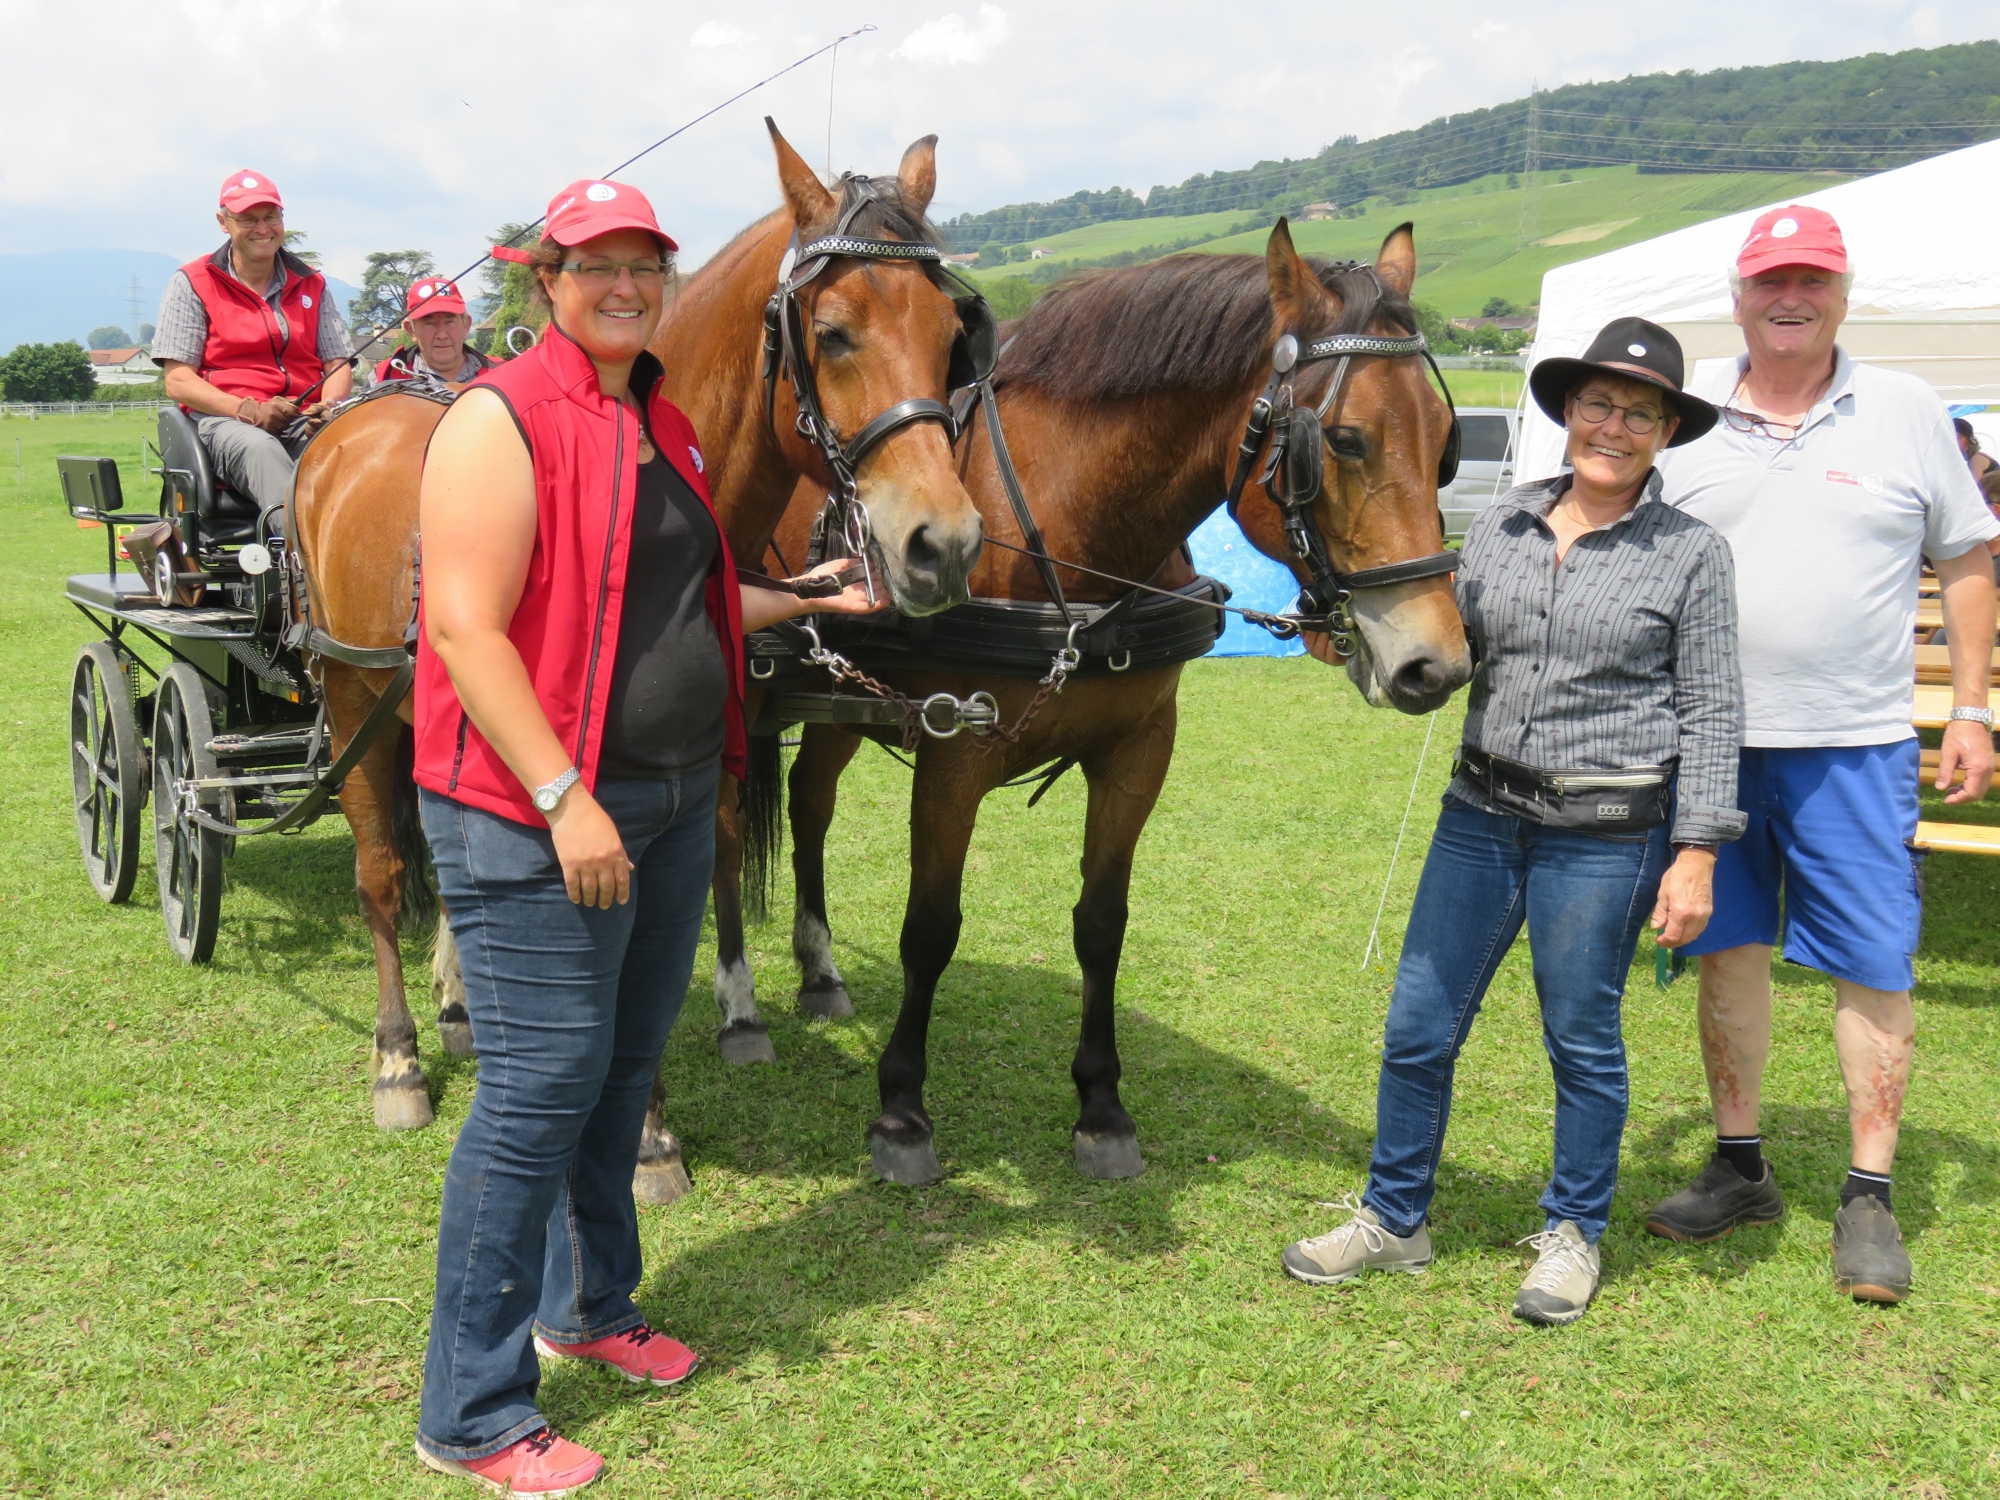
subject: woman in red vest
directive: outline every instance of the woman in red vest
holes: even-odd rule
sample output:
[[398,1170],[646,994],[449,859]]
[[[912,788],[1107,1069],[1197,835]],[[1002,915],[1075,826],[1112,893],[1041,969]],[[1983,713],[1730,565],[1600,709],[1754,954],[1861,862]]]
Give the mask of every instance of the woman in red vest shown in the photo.
[[742,634],[811,609],[867,610],[862,589],[808,605],[786,591],[739,594],[731,554],[711,509],[697,436],[683,413],[657,393],[662,366],[648,353],[675,247],[636,188],[582,180],[556,196],[531,263],[553,312],[545,338],[527,354],[480,376],[440,422],[427,454],[421,497],[424,591],[417,683],[416,764],[425,827],[461,958],[481,1077],[447,1170],[417,1451],[428,1465],[522,1495],[551,1494],[591,1482],[603,1459],[554,1435],[535,1406],[540,1356],[607,1363],[633,1382],[670,1386],[693,1371],[695,1354],[648,1326],[632,1300],[642,1261],[631,1183],[651,1080],[688,985],[711,876],[718,772],[743,775]]

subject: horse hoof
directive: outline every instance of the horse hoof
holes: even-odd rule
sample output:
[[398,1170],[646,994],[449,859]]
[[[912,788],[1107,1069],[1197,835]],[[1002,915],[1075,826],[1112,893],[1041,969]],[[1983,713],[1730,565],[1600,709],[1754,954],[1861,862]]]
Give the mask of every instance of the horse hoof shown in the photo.
[[801,988],[798,997],[799,1008],[807,1017],[829,1020],[845,1019],[854,1015],[855,1010],[843,982],[838,979],[822,984]]
[[373,1091],[374,1124],[383,1131],[401,1132],[421,1129],[433,1124],[434,1116],[426,1088],[420,1087],[379,1089]]
[[931,1139],[909,1145],[901,1144],[878,1136],[871,1139],[871,1163],[877,1179],[912,1187],[928,1186],[941,1180],[943,1174]]
[[668,1205],[692,1191],[692,1183],[681,1157],[674,1155],[655,1161],[642,1161],[637,1164],[633,1182],[633,1196],[637,1203],[649,1205]]
[[776,1054],[766,1025],[754,1022],[737,1022],[725,1027],[718,1036],[718,1048],[722,1059],[727,1063],[738,1066],[763,1063],[775,1064]]
[[1085,1177],[1101,1180],[1114,1180],[1138,1177],[1144,1173],[1145,1165],[1135,1136],[1115,1136],[1093,1135],[1074,1131],[1074,1159],[1076,1170]]
[[476,1056],[471,1027],[465,1022],[440,1022],[437,1027],[444,1052],[449,1056],[465,1058]]

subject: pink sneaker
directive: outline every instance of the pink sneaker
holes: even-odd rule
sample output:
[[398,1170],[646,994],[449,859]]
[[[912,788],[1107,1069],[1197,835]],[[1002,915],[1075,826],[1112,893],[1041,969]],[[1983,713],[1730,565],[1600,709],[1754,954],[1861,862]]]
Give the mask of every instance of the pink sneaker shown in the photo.
[[539,1497],[543,1500],[559,1500],[597,1480],[605,1464],[601,1455],[563,1439],[546,1426],[494,1454],[479,1459],[460,1461],[437,1457],[418,1443],[415,1450],[422,1463],[439,1472],[467,1477],[502,1495]]
[[698,1363],[698,1355],[679,1342],[642,1325],[617,1335],[575,1344],[558,1344],[538,1334],[534,1339],[535,1349],[544,1357],[594,1362],[609,1366],[630,1382],[670,1387],[689,1377]]

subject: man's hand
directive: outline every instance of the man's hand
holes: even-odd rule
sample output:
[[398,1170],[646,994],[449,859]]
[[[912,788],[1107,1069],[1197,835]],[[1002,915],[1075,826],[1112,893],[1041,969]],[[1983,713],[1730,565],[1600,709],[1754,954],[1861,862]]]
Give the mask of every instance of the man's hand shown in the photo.
[[260,402],[246,398],[238,412],[238,418],[275,435],[280,435],[299,414],[299,408],[291,401],[279,397]]
[[317,432],[325,423],[331,411],[332,402],[322,400],[314,403],[303,410],[309,432]]
[[1309,655],[1327,665],[1337,667],[1344,667],[1348,659],[1335,650],[1332,636],[1327,633],[1301,630],[1300,637]]
[[[1960,720],[1949,722],[1943,731],[1938,772],[1934,784],[1936,790],[1948,792],[1945,802],[1953,805],[1981,799],[1991,783],[1994,771],[1994,755],[1992,733],[1985,725],[1971,721]],[[1964,774],[1964,783],[1955,790],[1950,790],[1955,773]]]
[[1681,851],[1663,876],[1651,921],[1658,934],[1656,940],[1660,947],[1676,948],[1693,941],[1706,927],[1713,911],[1712,885],[1716,851],[1706,848],[1686,848]]

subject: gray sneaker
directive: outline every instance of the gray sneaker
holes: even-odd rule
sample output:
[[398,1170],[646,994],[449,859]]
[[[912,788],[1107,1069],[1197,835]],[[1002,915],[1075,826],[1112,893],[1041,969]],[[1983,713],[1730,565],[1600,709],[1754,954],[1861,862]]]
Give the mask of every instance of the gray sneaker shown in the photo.
[[1601,1266],[1598,1248],[1586,1243],[1574,1221],[1563,1220],[1555,1228],[1527,1237],[1518,1243],[1532,1245],[1539,1255],[1520,1289],[1513,1310],[1516,1317],[1540,1325],[1562,1325],[1582,1318],[1598,1286]]
[[1427,1226],[1420,1225],[1410,1237],[1397,1237],[1383,1228],[1375,1213],[1350,1193],[1337,1205],[1352,1215],[1347,1221],[1326,1234],[1296,1242],[1281,1252],[1283,1269],[1296,1280],[1317,1285],[1337,1284],[1356,1278],[1367,1270],[1388,1270],[1416,1273],[1427,1269],[1433,1256]]
[[1883,1303],[1898,1303],[1909,1296],[1914,1272],[1893,1212],[1877,1198],[1866,1194],[1841,1207],[1835,1215],[1833,1229],[1833,1270],[1836,1289],[1856,1299]]

